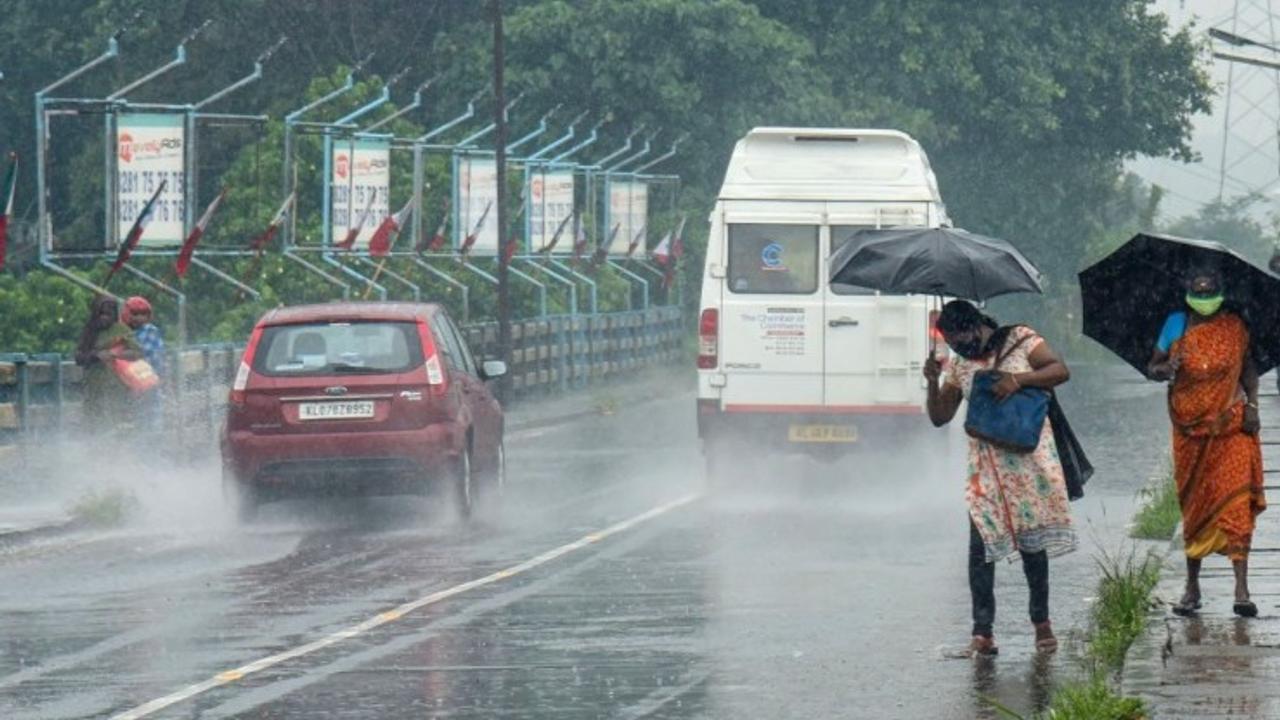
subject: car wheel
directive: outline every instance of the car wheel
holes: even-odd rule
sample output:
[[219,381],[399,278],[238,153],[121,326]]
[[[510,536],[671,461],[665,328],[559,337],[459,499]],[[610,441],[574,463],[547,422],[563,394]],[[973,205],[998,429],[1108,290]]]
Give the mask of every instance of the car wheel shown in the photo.
[[493,465],[486,479],[486,491],[494,496],[500,497],[505,493],[506,477],[505,444],[501,440],[498,445]]
[[705,488],[710,490],[722,489],[730,484],[739,469],[739,458],[735,456],[735,449],[734,444],[723,440],[709,440],[704,442],[703,449],[705,465]]
[[470,445],[468,445],[460,456],[451,479],[451,486],[455,508],[461,518],[465,520],[471,517],[474,499],[474,491],[473,474]]

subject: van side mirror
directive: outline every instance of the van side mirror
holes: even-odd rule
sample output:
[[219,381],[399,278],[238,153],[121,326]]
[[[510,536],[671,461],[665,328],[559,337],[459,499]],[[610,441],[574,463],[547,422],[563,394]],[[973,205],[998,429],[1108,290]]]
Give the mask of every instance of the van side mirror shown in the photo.
[[482,371],[482,379],[487,380],[493,380],[504,376],[509,372],[506,363],[501,360],[487,360],[482,363],[481,373]]

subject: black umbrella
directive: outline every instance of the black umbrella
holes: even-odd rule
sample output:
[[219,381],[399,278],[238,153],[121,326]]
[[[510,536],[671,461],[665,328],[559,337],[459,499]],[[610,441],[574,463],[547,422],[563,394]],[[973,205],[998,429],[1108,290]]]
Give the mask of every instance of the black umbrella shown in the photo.
[[1227,307],[1241,315],[1250,326],[1252,353],[1261,373],[1276,366],[1280,358],[1280,278],[1255,266],[1234,251],[1218,243],[1141,232],[1104,259],[1079,273],[1084,313],[1084,334],[1102,344],[1144,374],[1164,322],[1173,311],[1185,310],[1186,278],[1190,272],[1207,268],[1221,273]]
[[952,228],[896,228],[862,230],[854,234],[831,256],[830,265],[830,282],[873,289],[889,293],[938,295],[980,301],[1004,294],[1023,292],[1041,293],[1040,272],[1015,247],[1004,241]]

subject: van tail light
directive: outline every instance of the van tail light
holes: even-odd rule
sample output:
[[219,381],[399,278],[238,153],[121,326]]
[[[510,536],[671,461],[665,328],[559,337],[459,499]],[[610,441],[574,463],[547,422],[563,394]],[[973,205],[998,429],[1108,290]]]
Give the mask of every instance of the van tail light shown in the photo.
[[702,311],[699,322],[699,347],[697,365],[698,369],[715,369],[718,365],[718,341],[719,313],[717,309],[707,308]]
[[243,406],[245,399],[245,393],[253,362],[263,331],[263,327],[259,325],[253,329],[235,376],[230,394],[230,403],[234,406]]
[[425,320],[419,319],[417,323],[424,361],[424,366],[427,377],[427,381],[431,394],[441,396],[447,393],[447,382],[444,374],[440,356],[437,350],[432,333]]

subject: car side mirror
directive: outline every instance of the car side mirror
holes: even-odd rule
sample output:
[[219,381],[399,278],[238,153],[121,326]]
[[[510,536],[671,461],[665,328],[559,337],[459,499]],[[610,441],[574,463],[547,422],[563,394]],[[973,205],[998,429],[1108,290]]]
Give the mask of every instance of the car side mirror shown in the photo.
[[488,380],[496,379],[506,375],[508,372],[507,364],[501,360],[487,360],[482,363],[482,371],[483,379]]

